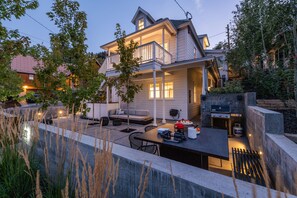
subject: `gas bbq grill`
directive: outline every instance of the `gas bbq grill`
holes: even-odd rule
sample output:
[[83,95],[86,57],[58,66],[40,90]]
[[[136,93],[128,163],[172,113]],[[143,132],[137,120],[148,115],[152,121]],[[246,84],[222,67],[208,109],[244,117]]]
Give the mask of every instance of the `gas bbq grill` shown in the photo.
[[242,114],[236,113],[231,113],[230,106],[228,105],[211,105],[211,127],[216,128],[224,129],[228,130],[228,136],[231,137],[233,136],[232,130],[232,126],[235,120],[240,120],[237,118],[241,118],[242,116]]

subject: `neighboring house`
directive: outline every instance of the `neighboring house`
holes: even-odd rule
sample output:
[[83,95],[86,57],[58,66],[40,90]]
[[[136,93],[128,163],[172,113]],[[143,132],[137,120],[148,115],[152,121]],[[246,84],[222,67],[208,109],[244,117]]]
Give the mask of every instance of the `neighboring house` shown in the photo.
[[[39,88],[38,86],[38,82],[36,78],[36,74],[34,70],[35,67],[39,66],[43,66],[43,62],[35,60],[32,56],[27,56],[17,55],[12,61],[11,65],[11,69],[17,72],[22,79],[23,81],[22,89],[23,87],[23,91],[22,95],[28,91],[32,91],[36,92]],[[65,67],[61,66],[58,69],[59,72],[64,72],[68,77],[67,81],[66,82],[69,86],[73,86],[70,79],[71,77],[68,71],[66,71]],[[95,62],[99,69],[101,67],[99,62],[97,61]]]
[[[141,57],[140,70],[141,75],[135,81],[143,86],[143,90],[136,95],[134,102],[130,104],[130,108],[149,110],[154,119],[154,124],[156,124],[156,119],[161,117],[163,122],[172,118],[169,114],[170,109],[176,109],[180,111],[180,119],[190,119],[200,114],[200,101],[201,95],[205,95],[211,86],[217,86],[220,78],[216,56],[211,54],[208,49],[208,55],[205,50],[210,45],[206,34],[198,36],[195,28],[191,20],[186,19],[180,20],[173,20],[166,18],[156,20],[146,11],[139,7],[134,16],[132,22],[135,26],[135,32],[127,35],[126,40],[128,43],[132,39],[139,44],[134,56]],[[107,77],[118,75],[112,67],[113,63],[119,63],[119,55],[116,54],[117,48],[117,42],[115,40],[101,46],[101,48],[107,51],[108,56],[99,71],[106,74]],[[121,108],[125,108],[125,104],[121,103],[118,98],[114,89],[107,88],[107,102],[119,102]]]
[[38,65],[43,63],[38,63],[34,58],[30,56],[26,56],[18,55],[12,61],[11,65],[11,69],[17,72],[23,80],[23,84],[22,89],[23,87],[24,92],[31,91],[35,91],[39,88],[36,87],[37,82],[34,69],[32,69]]
[[206,55],[208,56],[212,56],[216,57],[217,62],[219,71],[220,73],[221,79],[219,83],[218,84],[219,86],[223,86],[225,81],[229,80],[228,79],[228,72],[229,74],[228,65],[226,59],[226,51],[224,50],[205,50]]

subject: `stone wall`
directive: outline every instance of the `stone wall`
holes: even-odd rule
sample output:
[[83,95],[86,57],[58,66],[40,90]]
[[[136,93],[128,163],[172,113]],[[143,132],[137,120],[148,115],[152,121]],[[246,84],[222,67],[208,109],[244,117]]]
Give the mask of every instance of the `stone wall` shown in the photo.
[[296,195],[297,193],[296,187],[297,181],[297,145],[286,137],[284,135],[283,115],[280,113],[265,109],[260,107],[254,106],[246,106],[246,127],[250,145],[251,149],[263,152],[264,159],[268,169],[271,178],[273,182],[276,181],[276,170],[279,169],[281,174],[280,173],[281,184],[291,193]]
[[[237,197],[232,178],[171,160],[161,157],[122,146],[114,143],[112,152],[114,157],[120,159],[119,173],[114,196],[111,192],[109,197],[137,197],[137,191],[140,180],[141,173],[144,162],[148,163],[152,163],[152,168],[149,174],[148,185],[145,193],[145,197],[220,197]],[[57,151],[53,148],[56,141],[56,134],[60,134],[60,137],[66,137],[68,143],[70,139],[76,140],[80,134],[66,130],[62,130],[52,126],[45,126],[44,124],[40,124],[39,126],[41,133],[38,145],[38,150],[40,155],[43,155],[43,149],[46,142],[44,139],[45,135],[53,138],[52,145],[52,149],[49,150],[49,160],[51,165],[54,165],[58,163]],[[93,166],[94,160],[92,159],[95,139],[93,137],[82,135],[77,143],[83,156],[88,156],[88,163]],[[237,187],[239,192],[239,197],[252,197],[252,189],[253,184],[245,182],[240,180],[236,180]],[[267,197],[267,191],[265,187],[255,185],[255,189],[258,197]],[[276,197],[276,192],[271,189],[272,197]],[[51,175],[55,173],[57,169],[51,169]],[[173,181],[174,180],[176,193],[174,192]],[[71,152],[71,148],[67,148],[67,152]],[[65,154],[66,158],[69,157],[68,153]],[[172,168],[172,173],[170,170],[170,165]]]
[[[229,105],[232,113],[239,113],[244,115],[244,94],[240,93],[238,94],[207,94],[205,100],[201,99],[201,125],[204,127],[210,127],[211,125],[211,119],[210,115],[211,111],[211,105]],[[241,97],[241,100],[238,99],[238,96]]]

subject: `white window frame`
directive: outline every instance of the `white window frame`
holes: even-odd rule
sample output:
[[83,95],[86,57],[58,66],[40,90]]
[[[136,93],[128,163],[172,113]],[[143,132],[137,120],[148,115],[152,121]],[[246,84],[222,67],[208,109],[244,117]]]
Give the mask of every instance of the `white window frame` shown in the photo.
[[[156,99],[160,99],[161,97],[161,85],[160,83],[156,83]],[[154,99],[154,84],[152,83],[150,84],[149,85],[149,99]]]
[[[145,21],[144,18],[140,18],[138,21],[137,25],[137,29],[140,30],[144,29],[145,25]],[[141,27],[140,25],[141,20],[142,21],[143,22]]]
[[29,80],[33,81],[34,79],[34,75],[33,74],[29,74],[28,76]]
[[[174,99],[174,85],[173,81],[169,81],[171,82],[165,82],[164,89],[165,89],[164,91],[165,97],[164,95],[165,99]],[[167,87],[170,86],[167,84],[172,84],[172,88],[171,89]],[[168,94],[165,93],[168,92]]]

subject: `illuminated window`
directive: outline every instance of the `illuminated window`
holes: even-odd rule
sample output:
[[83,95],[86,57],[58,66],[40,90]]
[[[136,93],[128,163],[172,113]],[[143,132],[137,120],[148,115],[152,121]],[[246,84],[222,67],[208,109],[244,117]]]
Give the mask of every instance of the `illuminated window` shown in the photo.
[[197,88],[194,84],[194,91],[193,96],[194,94],[193,98],[194,96],[193,100],[194,98],[194,103],[198,102],[197,101]]
[[[149,93],[149,98],[152,99],[154,98],[154,84],[150,84],[150,86],[149,90],[150,88]],[[158,83],[156,83],[156,98],[160,98],[161,94],[160,88],[160,84]]]
[[173,89],[173,82],[169,82],[165,83],[165,87],[164,85],[165,89],[164,91],[165,93],[164,94],[166,99],[173,99],[174,94]]
[[29,74],[29,80],[34,80],[34,75],[33,74]]
[[144,28],[144,19],[142,18],[143,19],[139,19],[138,22],[138,30],[140,30]]

